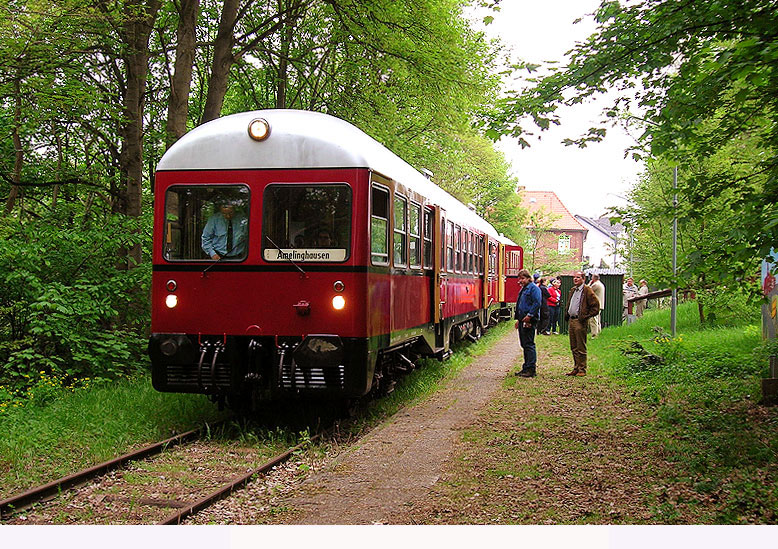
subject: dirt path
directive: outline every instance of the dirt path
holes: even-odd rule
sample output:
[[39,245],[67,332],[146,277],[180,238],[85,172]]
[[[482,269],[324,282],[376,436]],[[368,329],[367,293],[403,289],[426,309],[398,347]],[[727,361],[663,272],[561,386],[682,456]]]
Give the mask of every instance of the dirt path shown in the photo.
[[281,504],[290,510],[282,522],[301,524],[366,524],[390,522],[397,511],[414,500],[426,495],[439,479],[444,466],[463,430],[471,424],[475,415],[492,397],[512,367],[519,350],[514,332],[510,332],[483,355],[477,358],[441,391],[427,401],[400,412],[388,423],[368,434],[357,447],[339,457],[331,467],[307,480],[295,494]]

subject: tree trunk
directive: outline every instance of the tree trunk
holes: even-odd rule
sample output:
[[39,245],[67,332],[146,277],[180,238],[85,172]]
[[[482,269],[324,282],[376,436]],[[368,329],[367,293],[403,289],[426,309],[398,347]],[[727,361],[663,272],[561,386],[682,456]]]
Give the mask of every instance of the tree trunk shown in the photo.
[[21,123],[21,84],[19,79],[14,80],[14,96],[15,100],[14,113],[14,122],[12,130],[12,136],[15,152],[15,157],[14,170],[12,176],[13,183],[6,204],[5,211],[5,215],[9,215],[13,210],[15,206],[16,200],[19,195],[20,191],[19,183],[21,182],[21,177],[24,155],[19,130]]
[[237,19],[239,0],[225,0],[223,7],[217,35],[214,44],[214,52],[210,78],[209,79],[207,96],[201,123],[216,119],[220,116],[228,84],[228,76],[235,59],[232,52],[234,41],[234,29]]
[[276,108],[281,109],[287,108],[287,93],[289,52],[290,52],[295,23],[294,17],[291,17],[285,21],[282,33],[282,40],[279,55],[280,57],[277,78],[276,103]]
[[[61,136],[58,133],[55,137],[57,149],[57,165],[56,176],[57,180],[61,180],[62,176],[63,154],[63,148]],[[51,211],[55,211],[56,209],[58,199],[60,184],[54,184],[52,191]]]
[[[128,3],[127,12],[135,15],[129,16],[123,25],[123,37],[126,50],[124,56],[126,72],[126,89],[123,104],[124,120],[120,128],[122,144],[120,155],[120,169],[123,186],[122,199],[118,205],[120,212],[133,217],[139,217],[141,213],[143,150],[142,144],[143,130],[144,97],[148,70],[149,51],[148,46],[150,34],[160,6],[160,0],[149,0],[145,6],[143,0],[133,0]],[[127,268],[131,268],[141,263],[141,245],[134,245],[128,252]]]
[[166,147],[168,148],[185,133],[188,116],[188,103],[195,55],[196,23],[200,4],[200,0],[181,0],[178,26],[175,65],[174,72],[171,83],[171,91],[169,100],[166,130]]

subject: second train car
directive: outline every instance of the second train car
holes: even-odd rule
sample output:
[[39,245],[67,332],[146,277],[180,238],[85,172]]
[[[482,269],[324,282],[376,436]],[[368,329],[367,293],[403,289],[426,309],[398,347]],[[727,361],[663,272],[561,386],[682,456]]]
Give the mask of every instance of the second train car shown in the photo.
[[523,261],[521,248],[498,234],[490,224],[369,136],[343,120],[321,113],[291,110],[265,110],[227,116],[200,126],[182,137],[161,159],[156,173],[152,292],[152,333],[149,343],[154,388],[161,391],[203,393],[216,400],[242,403],[287,395],[349,399],[391,388],[398,373],[409,369],[419,355],[447,356],[455,339],[477,339],[490,324],[511,316],[517,295],[516,274]]

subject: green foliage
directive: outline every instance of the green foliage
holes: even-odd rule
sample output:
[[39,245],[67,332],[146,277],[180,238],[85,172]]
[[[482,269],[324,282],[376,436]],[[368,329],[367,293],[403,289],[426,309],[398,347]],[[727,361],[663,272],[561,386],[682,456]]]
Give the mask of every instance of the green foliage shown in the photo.
[[[0,196],[7,197],[6,216],[0,223],[0,382],[18,398],[41,383],[39,371],[66,387],[83,378],[112,378],[142,366],[148,322],[149,265],[126,269],[139,245],[149,252],[152,221],[149,201],[153,171],[167,144],[165,122],[172,100],[171,80],[175,67],[180,4],[145,1],[98,3],[88,0],[65,0],[53,3],[36,0],[4,0],[0,6]],[[464,0],[416,0],[398,3],[377,0],[248,2],[242,2],[230,39],[231,54],[222,114],[260,108],[297,108],[326,112],[351,121],[417,167],[432,169],[436,182],[476,208],[509,237],[517,239],[520,213],[506,161],[473,126],[497,94],[498,80],[494,73],[495,47],[470,28]],[[201,122],[211,87],[223,2],[204,0],[199,4],[187,125],[191,129]],[[117,216],[117,212],[135,213],[139,198],[147,200],[137,220]],[[149,44],[137,39],[152,30]]]
[[[778,49],[778,12],[773,1],[755,0],[736,2],[709,0],[679,3],[673,0],[646,0],[627,3],[603,1],[595,16],[597,32],[571,50],[568,65],[551,69],[548,77],[528,79],[526,91],[502,99],[490,127],[494,134],[521,137],[531,133],[522,124],[528,116],[540,130],[561,122],[556,113],[558,105],[575,105],[610,89],[616,99],[603,116],[614,124],[626,119],[642,128],[641,143],[633,151],[636,156],[660,159],[664,165],[680,166],[681,222],[687,223],[686,276],[703,277],[714,283],[743,275],[778,242],[778,110],[778,79],[774,78]],[[582,146],[602,139],[608,122],[569,142]],[[664,194],[663,225],[672,217]],[[643,208],[639,213],[649,222],[657,221]]]
[[141,268],[128,272],[115,269],[118,250],[126,247],[138,238],[125,219],[107,218],[103,226],[84,216],[77,216],[74,207],[64,207],[37,219],[37,223],[23,223],[9,217],[0,221],[0,361],[4,366],[0,375],[0,383],[22,390],[39,382],[41,378],[56,378],[66,385],[83,378],[113,378],[137,368],[139,355],[145,344],[138,330],[146,318],[148,269]]

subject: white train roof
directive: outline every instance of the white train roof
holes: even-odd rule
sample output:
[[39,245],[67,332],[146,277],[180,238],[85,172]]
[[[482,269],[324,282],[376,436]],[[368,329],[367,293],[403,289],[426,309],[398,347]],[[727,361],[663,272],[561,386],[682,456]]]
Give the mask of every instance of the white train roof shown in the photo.
[[[268,169],[309,168],[368,168],[415,191],[444,208],[452,219],[468,225],[494,237],[498,237],[496,230],[478,215],[375,140],[351,124],[330,115],[310,111],[271,109],[236,114],[217,119],[193,129],[176,142],[164,155],[158,165],[158,171],[199,170]],[[251,140],[247,130],[249,123],[256,118],[263,118],[270,123],[270,136],[263,141]]]

